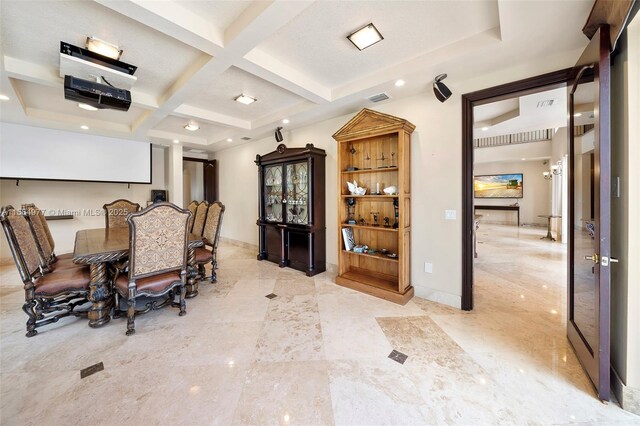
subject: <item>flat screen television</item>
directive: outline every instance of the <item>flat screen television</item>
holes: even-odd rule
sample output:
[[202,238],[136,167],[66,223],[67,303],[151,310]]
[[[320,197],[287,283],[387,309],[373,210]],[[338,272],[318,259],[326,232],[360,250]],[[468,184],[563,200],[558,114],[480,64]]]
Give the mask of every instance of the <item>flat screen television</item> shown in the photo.
[[515,174],[506,174],[482,175],[474,176],[474,198],[523,198],[523,173],[517,173]]

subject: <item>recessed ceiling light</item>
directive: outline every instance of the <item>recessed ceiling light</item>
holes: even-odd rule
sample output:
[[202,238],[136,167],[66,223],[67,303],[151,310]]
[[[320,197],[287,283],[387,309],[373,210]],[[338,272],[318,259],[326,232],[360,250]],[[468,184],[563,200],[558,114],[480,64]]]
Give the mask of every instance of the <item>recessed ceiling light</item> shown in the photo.
[[526,161],[526,158],[521,158],[522,161]]
[[400,79],[396,81],[395,84],[396,87],[401,87],[405,85],[405,81]]
[[195,121],[191,120],[183,127],[187,130],[192,131],[196,131],[200,129],[199,124]]
[[370,23],[355,31],[346,37],[361,51],[377,43],[383,39],[383,37],[374,25],[373,23]]
[[91,51],[98,54],[117,60],[119,59],[123,51],[117,46],[113,44],[97,38],[92,36],[87,38],[86,43],[86,48]]
[[231,138],[227,138],[226,140],[227,142],[231,142],[234,140]]
[[79,127],[83,130],[87,130],[90,128],[86,125],[82,125]]
[[574,117],[579,117],[583,114],[579,113],[576,113],[575,112]]
[[481,131],[482,129],[482,131],[486,131],[490,128],[488,127],[482,127]]
[[84,103],[78,103],[78,107],[85,110],[92,111],[96,111],[99,109],[95,107]]
[[178,144],[180,141],[178,139],[174,139],[173,142],[174,144]]
[[240,103],[247,105],[251,104],[256,101],[257,101],[257,99],[243,94],[240,95],[233,99]]
[[11,99],[7,96],[3,94],[0,94],[0,100],[5,101],[7,101]]
[[284,124],[289,124],[290,120],[288,119],[283,119],[282,122]]

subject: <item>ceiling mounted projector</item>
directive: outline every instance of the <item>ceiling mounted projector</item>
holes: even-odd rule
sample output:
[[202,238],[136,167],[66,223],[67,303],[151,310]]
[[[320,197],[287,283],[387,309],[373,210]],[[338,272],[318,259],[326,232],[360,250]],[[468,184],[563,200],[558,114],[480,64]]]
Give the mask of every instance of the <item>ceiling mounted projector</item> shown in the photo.
[[433,84],[433,90],[436,97],[440,102],[444,103],[452,94],[448,87],[441,81],[447,78],[447,74],[441,74],[436,76],[435,80]]
[[79,102],[100,109],[113,109],[123,111],[128,111],[131,105],[131,96],[128,90],[116,88],[108,85],[81,79],[67,75],[64,80],[64,91],[65,99]]

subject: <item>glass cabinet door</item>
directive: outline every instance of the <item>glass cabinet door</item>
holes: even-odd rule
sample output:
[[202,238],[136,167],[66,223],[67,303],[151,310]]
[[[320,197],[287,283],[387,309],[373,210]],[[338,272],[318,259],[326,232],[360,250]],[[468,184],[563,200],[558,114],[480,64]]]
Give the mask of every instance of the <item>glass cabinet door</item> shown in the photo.
[[308,166],[307,161],[285,165],[286,187],[286,219],[287,223],[296,224],[308,224],[309,210],[309,189]]
[[266,166],[264,170],[265,218],[266,221],[277,222],[282,222],[283,216],[283,190],[282,165]]

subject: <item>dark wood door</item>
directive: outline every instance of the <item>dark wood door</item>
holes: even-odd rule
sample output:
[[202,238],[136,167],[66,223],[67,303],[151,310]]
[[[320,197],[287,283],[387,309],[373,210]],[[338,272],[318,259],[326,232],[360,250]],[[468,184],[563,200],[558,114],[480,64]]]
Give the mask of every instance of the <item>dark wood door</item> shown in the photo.
[[602,27],[594,36],[574,68],[568,90],[569,144],[570,171],[569,182],[569,225],[567,334],[579,360],[593,384],[600,400],[609,400],[610,386],[610,208],[610,46],[608,27]]
[[210,203],[218,201],[218,188],[217,167],[216,160],[211,160],[203,163],[204,194],[204,199]]

